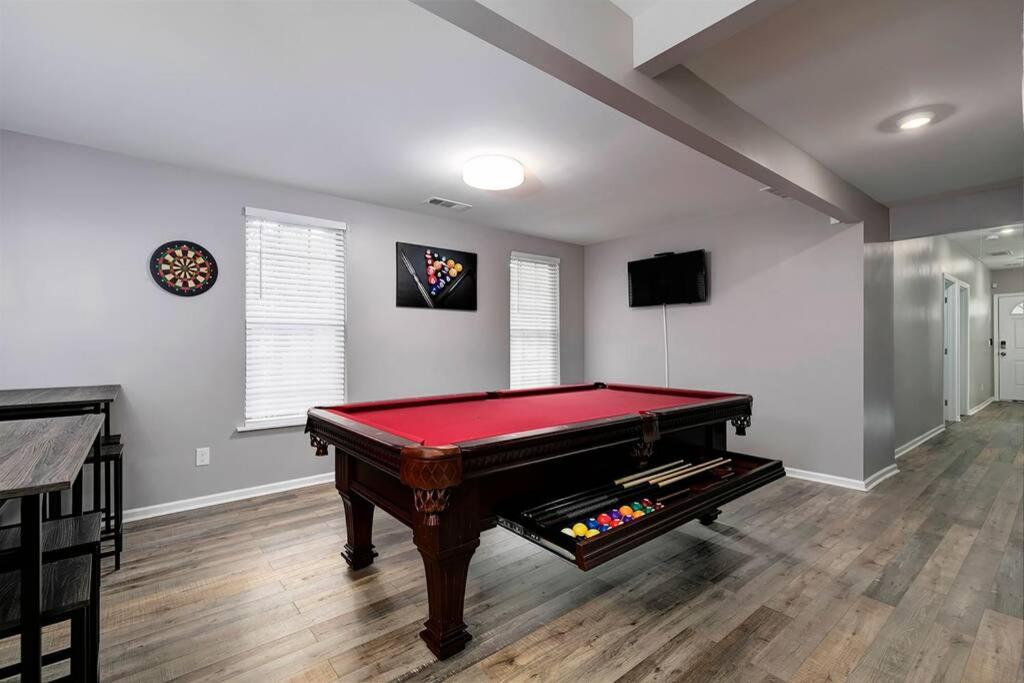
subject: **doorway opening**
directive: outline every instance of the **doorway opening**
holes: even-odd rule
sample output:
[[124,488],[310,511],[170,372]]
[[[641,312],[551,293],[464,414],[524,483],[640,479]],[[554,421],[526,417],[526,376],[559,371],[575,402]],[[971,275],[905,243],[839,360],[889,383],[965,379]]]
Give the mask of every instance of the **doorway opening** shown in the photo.
[[957,422],[970,411],[970,285],[948,274],[944,274],[942,279],[943,295],[943,413],[945,422]]

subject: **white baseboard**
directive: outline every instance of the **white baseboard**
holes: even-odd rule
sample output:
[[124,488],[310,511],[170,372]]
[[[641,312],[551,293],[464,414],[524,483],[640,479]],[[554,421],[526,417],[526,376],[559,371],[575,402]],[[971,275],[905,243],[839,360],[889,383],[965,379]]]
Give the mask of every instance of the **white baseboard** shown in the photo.
[[908,452],[919,446],[934,437],[944,432],[946,428],[944,423],[900,446],[895,449],[895,457],[900,458]]
[[894,463],[864,480],[848,478],[817,472],[786,467],[786,475],[794,478],[831,485],[863,492],[870,490],[886,479],[898,473],[898,466]]
[[980,404],[972,408],[970,408],[968,414],[970,415],[974,415],[982,410],[992,403],[997,399],[994,396],[987,399]]
[[864,490],[869,491],[887,479],[899,473],[898,467],[896,463],[893,463],[888,466],[880,470],[869,477],[864,482]]
[[333,471],[327,473],[213,494],[127,510],[124,514],[124,521],[129,522],[237,501],[331,482],[335,479]]

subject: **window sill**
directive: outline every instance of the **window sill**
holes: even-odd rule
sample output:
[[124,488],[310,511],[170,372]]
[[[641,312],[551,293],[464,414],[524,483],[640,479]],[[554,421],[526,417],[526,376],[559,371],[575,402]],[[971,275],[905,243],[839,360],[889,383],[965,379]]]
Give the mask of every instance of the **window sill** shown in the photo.
[[291,418],[276,420],[268,420],[249,423],[244,423],[236,427],[236,432],[240,433],[258,431],[300,427],[304,427],[306,423],[306,416],[301,417]]

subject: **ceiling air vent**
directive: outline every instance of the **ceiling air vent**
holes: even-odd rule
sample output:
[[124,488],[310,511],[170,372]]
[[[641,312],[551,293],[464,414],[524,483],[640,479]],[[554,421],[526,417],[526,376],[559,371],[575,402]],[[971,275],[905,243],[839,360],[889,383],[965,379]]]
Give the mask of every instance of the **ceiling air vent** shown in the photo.
[[455,211],[465,211],[473,207],[472,205],[465,203],[434,196],[427,199],[424,203],[430,205]]
[[790,197],[779,189],[768,186],[760,188],[760,191],[768,193],[783,199],[789,199]]
[[1013,252],[1009,250],[1002,250],[996,251],[988,252],[988,255],[994,257],[1013,256]]

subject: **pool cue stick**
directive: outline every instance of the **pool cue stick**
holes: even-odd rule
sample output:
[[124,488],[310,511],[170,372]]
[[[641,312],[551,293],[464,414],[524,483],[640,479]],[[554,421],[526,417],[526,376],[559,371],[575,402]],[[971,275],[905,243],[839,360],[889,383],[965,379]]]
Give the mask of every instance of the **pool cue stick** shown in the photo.
[[[619,505],[624,496],[624,492],[616,491],[598,498],[581,503],[574,507],[565,509],[535,520],[543,526],[552,526],[563,521],[576,518],[585,512],[603,508],[610,505]],[[656,490],[654,485],[644,485],[637,494],[643,495]]]
[[616,485],[613,483],[609,483],[601,486],[574,493],[564,497],[550,501],[546,501],[543,503],[523,511],[523,514],[534,514],[560,506],[586,496],[590,496],[611,489]]
[[[608,494],[595,500],[589,500],[567,508],[563,510],[555,511],[548,515],[539,516],[535,521],[544,526],[550,526],[557,522],[567,521],[589,510],[620,502],[625,490]],[[724,458],[717,459],[685,468],[686,472],[676,472],[670,475],[662,475],[666,477],[662,481],[654,482],[644,482],[634,495],[641,495],[653,492],[662,487],[726,464],[731,461]]]
[[[531,518],[539,524],[547,525],[559,520],[569,518],[591,509],[615,502],[623,498],[624,494],[631,493],[634,497],[644,495],[657,488],[658,481],[679,475],[710,463],[702,463],[698,465],[688,465],[684,463],[645,481],[638,480],[626,484],[622,487],[598,493],[551,508]],[[724,462],[724,457],[709,462],[717,464]]]
[[[656,477],[646,480],[646,483],[656,483],[699,466],[706,464],[705,462],[693,465],[684,465],[657,475]],[[637,483],[633,482],[625,485],[625,488],[630,488]],[[720,461],[724,460],[722,457],[715,460]]]
[[531,518],[535,516],[543,517],[563,508],[574,507],[584,500],[616,490],[621,486],[628,487],[644,483],[650,475],[657,473],[668,474],[665,470],[672,471],[688,467],[688,463],[678,461],[653,468],[618,479],[608,484],[574,494],[524,510],[521,514]]
[[694,471],[688,472],[659,483],[659,486],[666,486],[676,482],[724,465],[729,464],[730,460],[723,459],[723,462],[712,462],[698,468]]
[[613,483],[622,485],[632,480],[641,479],[652,474],[671,468],[674,468],[687,465],[687,463],[682,461],[677,461],[668,464],[652,468],[614,480]]
[[534,521],[541,525],[546,526],[575,517],[584,512],[607,505],[620,502],[624,494],[629,493],[634,497],[650,493],[657,490],[662,485],[661,480],[671,483],[687,476],[691,473],[696,473],[725,463],[726,459],[718,458],[698,465],[689,465],[680,467],[662,474],[647,482],[635,482],[627,488],[593,496],[578,501],[570,505],[565,505],[537,516]]

